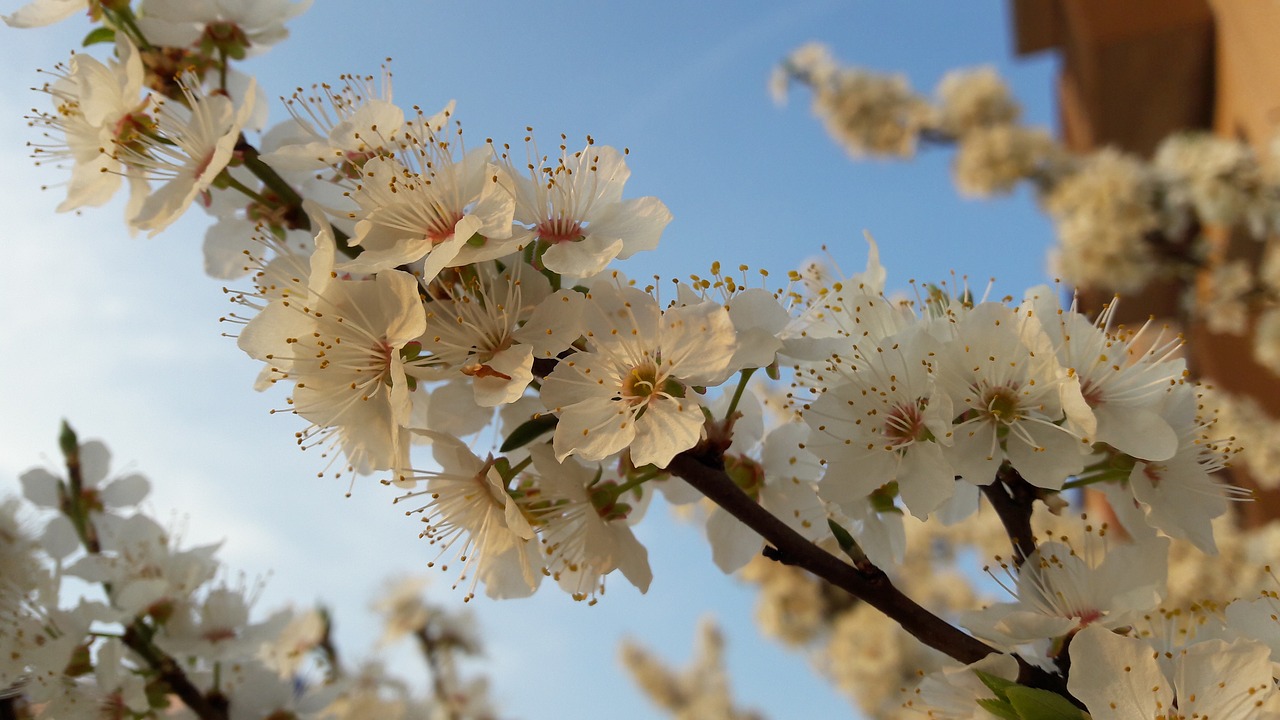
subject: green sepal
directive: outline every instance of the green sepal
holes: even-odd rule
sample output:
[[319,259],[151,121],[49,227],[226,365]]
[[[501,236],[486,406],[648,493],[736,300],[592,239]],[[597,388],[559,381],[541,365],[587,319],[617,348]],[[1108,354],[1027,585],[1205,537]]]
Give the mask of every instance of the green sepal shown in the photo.
[[516,428],[504,441],[500,447],[500,452],[509,452],[524,446],[556,427],[558,420],[557,416],[550,414],[544,414],[526,421]]
[[979,706],[986,710],[992,715],[1003,720],[1023,720],[1008,702],[992,698],[988,699],[978,699],[977,702]]
[[1016,682],[1008,680],[984,671],[975,669],[973,671],[980,681],[996,694],[997,698],[1002,701],[1008,700],[1007,692],[1008,688],[1017,686]]
[[778,363],[775,358],[775,361],[766,366],[765,369],[766,374],[771,380],[778,381],[781,377]]
[[115,29],[103,26],[94,29],[87,34],[82,42],[82,47],[88,47],[95,44],[107,43],[114,42],[116,35]]
[[898,495],[898,485],[896,481],[892,481],[870,493],[868,499],[874,511],[881,514],[892,513],[902,514],[901,509],[896,506],[895,500]]
[[1088,717],[1082,711],[1063,696],[1050,691],[1018,685],[1006,688],[1009,703],[1023,720],[1083,720]]

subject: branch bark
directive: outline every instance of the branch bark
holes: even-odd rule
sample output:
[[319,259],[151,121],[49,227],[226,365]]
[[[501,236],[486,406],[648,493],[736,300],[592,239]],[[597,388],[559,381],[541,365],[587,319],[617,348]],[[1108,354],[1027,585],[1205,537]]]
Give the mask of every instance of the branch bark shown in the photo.
[[1033,506],[1038,491],[1021,477],[1017,471],[1008,466],[1003,466],[998,472],[994,482],[981,488],[1002,523],[1013,547],[1014,560],[1016,567],[1020,568],[1025,561],[1037,548],[1031,521]]
[[770,513],[739,489],[724,471],[719,458],[699,456],[690,451],[676,456],[666,469],[684,480],[759,534],[777,550],[771,555],[779,561],[801,567],[878,609],[923,643],[965,664],[976,662],[996,650],[964,632],[922,607],[895,587],[884,572],[869,563],[856,568],[817,546]]
[[227,720],[229,716],[229,702],[225,696],[215,692],[207,696],[192,682],[174,659],[149,641],[135,624],[128,627],[123,638],[123,643],[137,654],[147,663],[194,714],[203,720]]

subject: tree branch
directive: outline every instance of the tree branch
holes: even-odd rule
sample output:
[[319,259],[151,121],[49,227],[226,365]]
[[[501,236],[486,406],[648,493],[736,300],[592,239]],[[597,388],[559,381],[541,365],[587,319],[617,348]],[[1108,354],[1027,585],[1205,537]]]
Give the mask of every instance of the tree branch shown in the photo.
[[971,664],[997,651],[925,609],[895,587],[882,570],[867,562],[856,568],[820,548],[777,518],[740,490],[724,471],[720,459],[713,456],[701,456],[689,451],[676,456],[666,469],[684,480],[759,534],[774,547],[773,559],[803,568],[878,609],[923,643],[965,664]]
[[1011,466],[1006,465],[1001,467],[994,482],[981,489],[1000,519],[1012,544],[1015,566],[1019,568],[1037,548],[1031,523],[1033,505],[1038,495],[1038,490],[1019,475]]
[[216,692],[212,692],[207,696],[192,682],[174,659],[147,639],[145,631],[136,622],[127,628],[123,638],[123,643],[137,654],[147,663],[190,710],[203,720],[227,720],[229,716],[229,703],[226,697]]

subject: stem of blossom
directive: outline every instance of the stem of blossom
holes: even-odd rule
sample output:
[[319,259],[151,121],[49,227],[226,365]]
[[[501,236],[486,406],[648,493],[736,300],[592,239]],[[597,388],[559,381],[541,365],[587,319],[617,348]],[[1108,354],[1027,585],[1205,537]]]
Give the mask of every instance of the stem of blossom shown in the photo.
[[440,654],[444,649],[428,634],[428,626],[424,625],[414,633],[428,665],[432,680],[433,690],[439,703],[444,707],[446,720],[462,720],[462,714],[455,701],[455,695],[450,687],[453,674],[447,672]]
[[225,48],[219,47],[219,60],[218,67],[220,88],[223,92],[227,92],[227,78],[229,66],[227,53]]
[[121,9],[108,8],[104,4],[103,9],[104,14],[114,25],[123,30],[137,48],[143,51],[149,50],[153,47],[146,38],[137,24],[131,9],[126,6]]
[[327,664],[326,683],[334,683],[343,676],[342,668],[337,649],[332,640],[331,632],[332,628],[332,620],[327,608],[320,607],[319,611],[322,617],[324,625],[324,631],[321,639],[317,646],[323,655]]
[[1004,527],[1013,547],[1015,566],[1020,568],[1025,561],[1037,548],[1031,523],[1033,505],[1038,496],[1038,490],[1024,479],[1010,465],[1004,465],[998,471],[995,481],[989,485],[982,487],[982,491],[996,512]]
[[270,203],[258,193],[249,188],[235,178],[228,172],[224,172],[216,182],[225,183],[227,187],[234,189],[253,200],[264,205],[269,205]]
[[662,473],[659,472],[646,472],[634,476],[623,483],[612,488],[614,502],[626,493],[641,486],[646,482],[655,478]]
[[82,467],[80,461],[78,439],[68,423],[64,421],[60,443],[63,452],[68,475],[69,497],[64,499],[63,513],[68,517],[87,551],[92,554],[98,554],[101,549],[96,530],[89,519],[89,509],[84,504]]
[[823,550],[766,510],[742,491],[724,471],[720,459],[711,454],[688,451],[674,457],[667,469],[758,533],[775,548],[774,559],[803,568],[878,609],[923,643],[965,664],[973,663],[997,651],[925,609],[895,587],[884,572],[869,563],[856,567]]
[[741,371],[739,381],[724,417],[725,423],[728,423],[736,411],[739,403],[744,393],[748,380],[758,368],[748,368]]
[[[244,166],[258,178],[281,199],[281,203],[287,211],[287,220],[293,227],[303,230],[313,230],[309,218],[302,208],[303,202],[302,196],[272,168],[260,159],[260,152],[241,136],[234,150],[241,156]],[[332,227],[338,251],[351,258],[358,256],[362,249],[348,244],[349,236],[337,227]]]

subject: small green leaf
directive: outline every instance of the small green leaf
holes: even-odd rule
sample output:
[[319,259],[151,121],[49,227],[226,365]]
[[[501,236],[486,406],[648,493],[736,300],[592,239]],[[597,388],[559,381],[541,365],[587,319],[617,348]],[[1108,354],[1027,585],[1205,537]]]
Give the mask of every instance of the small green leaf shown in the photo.
[[1064,697],[1050,691],[1022,686],[1014,686],[1006,689],[1009,702],[1023,720],[1081,720],[1086,717],[1081,710]]
[[833,520],[828,519],[828,525],[843,552],[856,563],[866,561],[866,556],[852,536],[848,531]]
[[504,441],[500,448],[501,452],[508,452],[524,446],[556,427],[558,420],[557,416],[550,414],[544,414],[527,421],[516,428]]
[[114,29],[109,27],[97,27],[88,33],[82,41],[82,46],[87,47],[97,44],[114,42],[116,34]]
[[1003,701],[1007,701],[1008,699],[1006,692],[1008,688],[1018,685],[1017,683],[980,670],[973,670],[977,677],[990,689],[996,694],[997,698]]
[[996,699],[993,698],[989,699],[978,699],[977,704],[994,716],[1003,720],[1023,720],[1009,703]]

